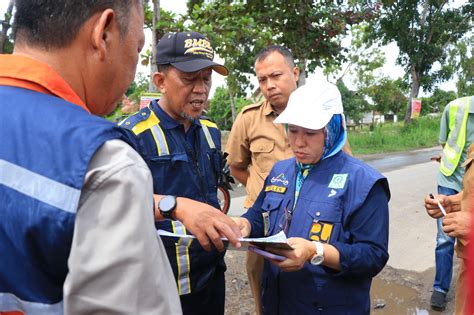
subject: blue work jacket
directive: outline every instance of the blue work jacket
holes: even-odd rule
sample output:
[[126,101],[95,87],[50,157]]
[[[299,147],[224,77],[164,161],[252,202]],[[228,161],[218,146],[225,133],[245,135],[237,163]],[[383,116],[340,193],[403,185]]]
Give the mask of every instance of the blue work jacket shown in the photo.
[[334,156],[316,163],[304,181],[294,208],[295,186],[297,168],[295,158],[276,163],[266,180],[263,189],[255,203],[244,216],[251,222],[252,230],[251,237],[259,237],[273,235],[284,230],[288,237],[298,237],[330,244],[337,248],[340,254],[341,271],[337,271],[321,265],[316,267],[307,262],[301,270],[294,272],[284,272],[266,261],[262,281],[262,301],[265,314],[370,314],[370,300],[369,293],[372,279],[385,265],[388,259],[388,202],[390,195],[387,180],[376,171],[358,160],[340,152]]
[[0,229],[0,311],[20,311],[26,314],[63,314],[63,286],[68,270],[67,262],[71,247],[76,214],[87,168],[92,157],[100,146],[107,140],[122,138],[121,130],[106,120],[93,116],[80,107],[57,97],[17,87],[0,86],[0,104],[3,112],[0,116]]
[[[153,175],[154,194],[171,195],[188,198],[209,204],[215,208],[219,208],[217,197],[217,185],[222,166],[220,131],[214,123],[203,117],[196,119],[186,133],[183,125],[177,122],[160,107],[157,101],[152,101],[149,105],[119,124],[130,131],[135,137],[135,147],[147,163]],[[223,255],[216,250],[209,252],[205,251],[197,242],[181,241],[177,243],[175,239],[162,237],[177,282],[180,295],[189,294],[201,289],[214,274],[217,269],[225,270]],[[156,223],[157,228],[172,232],[186,233],[186,228],[178,221],[164,220]]]

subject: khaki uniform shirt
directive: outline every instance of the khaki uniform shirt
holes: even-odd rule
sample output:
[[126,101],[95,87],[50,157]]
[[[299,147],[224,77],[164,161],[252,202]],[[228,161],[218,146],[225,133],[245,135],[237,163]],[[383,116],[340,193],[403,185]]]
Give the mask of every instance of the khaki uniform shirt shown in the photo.
[[[474,197],[474,167],[472,167],[474,160],[474,144],[471,144],[468,151],[466,160],[462,166],[465,167],[465,171],[463,179],[463,193],[461,203],[461,211],[473,211],[472,208],[473,207],[472,200]],[[459,258],[466,258],[466,250],[465,248],[468,242],[464,239],[457,238],[456,247],[456,253]]]
[[177,288],[163,243],[157,235],[154,223],[152,191],[152,178],[148,167],[139,155],[125,142],[118,140],[111,140],[104,143],[92,158],[87,171],[77,213],[70,255],[68,261],[69,272],[63,287],[64,314],[182,314]]
[[234,167],[244,169],[248,168],[249,172],[249,176],[246,187],[247,193],[247,199],[245,200],[244,207],[248,208],[252,206],[261,190],[265,179],[271,170],[275,162],[289,158],[293,156],[286,134],[283,124],[274,124],[273,122],[277,115],[273,110],[269,102],[265,100],[261,102],[244,107],[237,117],[232,127],[225,151],[229,154],[228,159],[228,164]]

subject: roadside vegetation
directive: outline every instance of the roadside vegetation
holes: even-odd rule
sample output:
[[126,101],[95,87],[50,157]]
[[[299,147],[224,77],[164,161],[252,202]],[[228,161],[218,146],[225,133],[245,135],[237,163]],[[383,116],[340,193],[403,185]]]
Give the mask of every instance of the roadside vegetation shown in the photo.
[[425,116],[406,125],[402,122],[378,124],[373,127],[369,126],[359,127],[354,130],[349,130],[348,135],[349,141],[354,155],[383,153],[387,152],[406,151],[428,147],[432,147],[438,145],[439,126],[440,116],[430,117]]

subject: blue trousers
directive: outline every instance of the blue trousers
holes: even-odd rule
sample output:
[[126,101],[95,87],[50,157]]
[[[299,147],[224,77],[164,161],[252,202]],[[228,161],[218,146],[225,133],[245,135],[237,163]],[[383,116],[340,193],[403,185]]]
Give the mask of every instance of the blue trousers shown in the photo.
[[199,291],[190,293],[190,294],[180,296],[183,313],[183,315],[223,315],[225,310],[225,283],[224,268],[218,268],[215,272],[214,277],[210,279],[205,287]]
[[[453,238],[443,232],[442,227],[442,222],[443,218],[439,218],[437,221],[437,233],[435,253],[436,268],[435,281],[434,279],[433,289],[446,294],[449,290],[452,277],[453,265],[453,259],[455,238]],[[448,195],[454,195],[458,193],[456,190],[438,185],[438,194]]]

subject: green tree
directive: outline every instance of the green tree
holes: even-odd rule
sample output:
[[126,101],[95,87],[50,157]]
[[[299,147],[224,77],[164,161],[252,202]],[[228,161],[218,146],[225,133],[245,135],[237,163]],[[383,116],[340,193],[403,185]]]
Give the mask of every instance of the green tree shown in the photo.
[[449,67],[451,71],[457,73],[458,80],[456,84],[458,97],[462,97],[472,95],[474,95],[474,35],[472,35],[459,42],[451,49],[449,54],[450,58],[447,67]]
[[1,24],[2,28],[0,31],[0,45],[1,53],[11,53],[13,50],[13,42],[10,37],[9,35],[9,31],[11,27],[12,13],[14,5],[14,0],[10,0],[6,11],[2,20],[0,20],[0,26]]
[[447,104],[455,99],[456,99],[456,93],[453,91],[446,91],[436,88],[430,97],[422,98],[421,115],[425,115],[429,113],[441,113],[444,109]]
[[359,22],[372,16],[372,8],[361,5],[362,1],[350,1],[351,5],[341,5],[333,1],[327,1],[321,3],[308,0],[275,2],[265,1],[197,1],[191,1],[193,5],[188,4],[190,27],[206,34],[211,37],[218,55],[225,59],[225,65],[232,70],[226,81],[232,101],[234,95],[242,95],[250,85],[248,77],[253,74],[253,64],[256,53],[265,46],[271,44],[281,44],[291,49],[301,70],[299,85],[304,84],[307,72],[313,72],[317,66],[339,63],[344,57],[342,53],[341,39],[347,32],[348,26]]
[[383,78],[379,79],[376,84],[365,89],[366,95],[372,99],[374,103],[374,109],[384,114],[391,112],[398,115],[398,116],[403,115],[407,100],[406,94],[404,89],[404,85],[402,79],[393,80],[384,76]]
[[[155,59],[156,55],[156,46],[158,42],[165,33],[175,31],[182,31],[184,28],[184,20],[182,17],[161,8],[159,0],[153,0],[150,7],[149,0],[144,0],[144,10],[145,28],[151,30],[152,34],[152,39],[151,48],[146,49],[141,55],[142,60],[141,63],[145,66],[150,65],[150,79],[157,70]],[[156,92],[157,90],[151,79],[149,82],[148,91],[152,92]]]
[[[213,97],[209,103],[209,109],[206,115],[210,118],[223,130],[230,130],[234,119],[232,118],[229,94],[229,90],[224,87],[217,87]],[[237,110],[239,111],[246,105],[253,103],[244,97],[239,96],[234,98],[235,105]]]
[[194,1],[194,6],[189,8],[189,19],[192,21],[191,28],[208,36],[212,42],[216,52],[219,56],[225,60],[224,64],[230,71],[226,79],[232,119],[235,119],[237,112],[236,98],[244,96],[247,88],[254,88],[250,83],[248,75],[253,72],[253,59],[257,51],[271,42],[271,32],[266,28],[260,28],[257,23],[255,13],[248,10],[248,5],[243,2],[237,1],[234,2],[212,1],[206,4],[201,1]]
[[291,49],[298,63],[300,70],[299,85],[304,84],[308,72],[312,72],[317,68],[339,63],[343,61],[345,48],[341,44],[342,38],[347,34],[349,27],[372,17],[374,8],[369,6],[370,2],[364,1],[321,1],[304,0],[300,1],[284,1],[280,2],[260,1],[248,3],[248,9],[255,14],[259,29],[266,26],[272,34],[274,42],[282,44]]
[[348,119],[352,120],[355,124],[359,124],[362,118],[364,113],[372,110],[370,104],[365,100],[363,96],[358,93],[354,91],[349,90],[342,80],[338,80],[336,84],[341,94],[343,104],[344,108],[344,112]]
[[381,0],[382,5],[379,18],[374,20],[373,27],[372,39],[381,39],[385,45],[395,40],[401,52],[396,62],[405,68],[406,74],[410,81],[410,95],[405,116],[405,122],[410,122],[411,106],[411,99],[417,97],[420,89],[431,90],[434,84],[450,78],[452,74],[444,69],[434,72],[433,65],[437,62],[444,63],[447,56],[447,48],[458,41],[473,27],[472,20],[474,12],[474,2],[470,1],[458,8],[450,8],[448,0],[398,0]]
[[329,64],[324,69],[324,73],[328,76],[331,74],[340,73],[337,80],[341,80],[345,78],[347,74],[351,74],[355,79],[353,83],[362,94],[365,88],[370,87],[377,81],[377,76],[375,75],[375,71],[381,68],[386,62],[385,56],[379,46],[379,43],[368,43],[365,39],[370,26],[367,22],[363,22],[350,28],[350,48],[343,52],[346,62],[342,71],[342,64]]
[[150,83],[150,79],[145,75],[138,73],[137,77],[135,79],[131,84],[127,90],[125,94],[133,101],[137,103],[137,104],[140,103],[140,99],[141,95],[147,92]]

